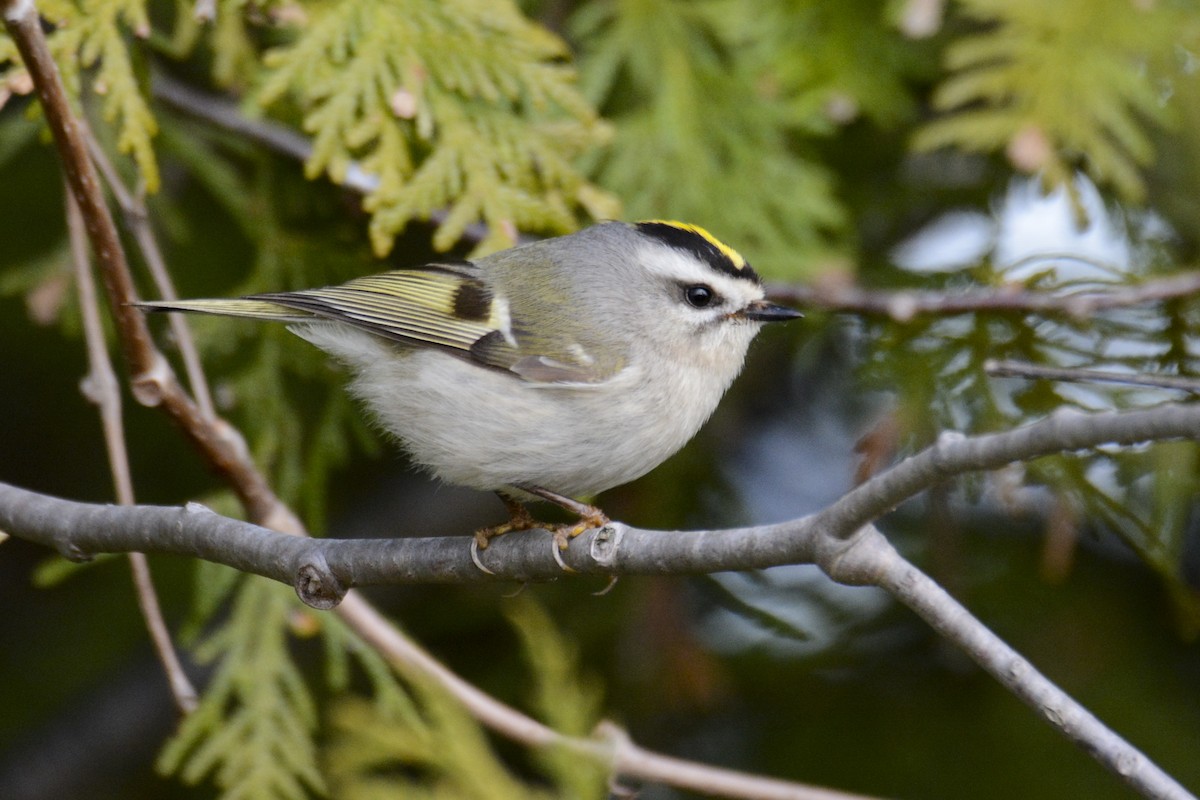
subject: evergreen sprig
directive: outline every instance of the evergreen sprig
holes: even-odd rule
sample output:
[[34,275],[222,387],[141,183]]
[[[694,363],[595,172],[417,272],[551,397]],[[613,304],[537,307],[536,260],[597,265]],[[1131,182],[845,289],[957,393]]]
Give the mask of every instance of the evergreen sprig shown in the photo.
[[1160,79],[1168,77],[1154,69],[1173,60],[1165,55],[1196,33],[1177,8],[1117,0],[1086,0],[1049,4],[1033,0],[968,0],[961,4],[964,14],[982,27],[954,41],[947,50],[946,65],[950,73],[933,95],[933,106],[947,113],[916,133],[914,147],[925,150],[947,146],[984,153],[1004,151],[1019,168],[1041,174],[1048,185],[1074,187],[1074,170],[1083,169],[1098,183],[1113,187],[1124,200],[1141,202],[1146,190],[1139,168],[1151,163],[1154,153],[1148,125],[1169,123],[1172,116]]
[[[332,797],[342,800],[381,800],[395,797],[458,800],[585,800],[606,796],[607,773],[603,766],[566,751],[550,749],[536,754],[541,770],[549,782],[532,782],[513,773],[497,756],[480,726],[453,697],[419,671],[397,666],[416,706],[400,708],[347,695],[332,706],[330,742],[323,754]],[[579,675],[578,657],[542,608],[524,597],[510,604],[509,617],[518,633],[531,669],[533,703],[549,724],[568,735],[586,735],[597,722],[599,691]]]
[[[601,716],[602,686],[584,673],[577,645],[562,635],[545,609],[530,598],[516,597],[506,607],[506,615],[520,639],[531,677],[530,706],[545,724],[566,735],[584,738],[592,733]],[[561,748],[549,748],[534,755],[544,771],[560,788],[559,797],[584,798],[601,796],[608,777],[600,764],[583,760],[576,754]]]
[[[104,119],[115,126],[117,149],[132,156],[147,191],[157,191],[160,181],[153,145],[157,124],[144,88],[142,75],[128,40],[130,35],[143,39],[150,35],[150,26],[144,0],[91,0],[75,3],[64,0],[49,0],[38,4],[39,13],[55,27],[48,38],[50,47],[66,84],[77,98],[85,76],[93,92],[100,97]],[[10,81],[23,72],[7,39],[0,36],[0,64],[10,63],[6,74]]]
[[225,800],[303,800],[326,789],[319,769],[314,738],[318,719],[314,700],[288,650],[289,616],[302,607],[288,589],[264,580],[248,578],[238,588],[229,618],[217,627],[197,649],[196,658],[218,664],[198,708],[183,721],[178,732],[161,754],[158,765],[164,773],[177,773],[185,782],[195,784],[211,776]]
[[354,159],[378,179],[378,187],[367,196],[365,207],[372,212],[371,237],[377,253],[384,254],[409,221],[449,208],[433,241],[440,250],[452,247],[469,224],[481,220],[489,229],[477,252],[512,244],[519,228],[563,232],[575,227],[574,210],[595,195],[571,160],[604,141],[606,128],[574,87],[575,71],[566,63],[569,53],[561,40],[524,18],[512,3],[459,0],[444,3],[350,0],[315,7],[294,41],[267,53],[268,72],[256,98],[265,106],[292,94],[304,111],[304,128],[315,136],[315,150],[306,167],[310,176],[325,173],[340,182]]
[[[989,377],[983,365],[991,358],[1046,366],[1100,370],[1118,374],[1196,375],[1200,368],[1200,359],[1177,338],[1196,323],[1195,301],[1158,307],[1119,309],[1076,318],[1000,312],[914,320],[907,324],[883,323],[869,335],[875,346],[865,372],[869,381],[898,395],[897,420],[906,451],[924,447],[943,430],[986,431],[1013,429],[1069,407],[1088,412],[1152,406],[1177,397],[1176,391],[1114,384]],[[1159,578],[1172,600],[1181,634],[1192,639],[1200,630],[1200,599],[1189,589],[1185,574],[1189,521],[1198,480],[1194,465],[1200,462],[1200,444],[1188,441],[1047,457],[1013,468],[1009,480],[1019,471],[1021,485],[1042,487],[1039,502],[1052,496],[1058,504],[1068,503],[1079,519],[1075,524],[1119,536]],[[1106,274],[1109,266],[1095,263],[1089,277],[1061,278],[1062,265],[1049,257],[1024,283],[1048,290],[1073,291],[1119,286],[1148,268],[1145,263],[1131,265],[1124,273]],[[989,263],[972,271],[970,278],[987,287],[1011,286],[1017,273]],[[993,496],[1005,503],[1014,492],[1007,485]],[[982,478],[970,482],[978,500]],[[1153,262],[1151,250],[1140,258]]]
[[796,128],[820,135],[835,135],[839,127],[865,117],[886,130],[911,125],[918,113],[918,87],[937,71],[931,45],[899,36],[888,12],[889,3],[873,0],[839,3],[794,2],[789,0],[762,3],[751,15],[737,0],[725,0],[727,27],[746,31],[745,38],[756,47],[748,56],[755,60],[762,81],[789,106]]
[[[578,10],[571,24],[580,42],[584,90],[616,124],[615,144],[598,159],[599,181],[625,199],[631,218],[672,216],[705,225],[753,257],[757,268],[772,275],[793,277],[830,249],[830,240],[845,224],[844,210],[834,196],[832,176],[826,168],[805,154],[801,138],[815,127],[811,119],[798,120],[791,105],[771,100],[779,90],[776,75],[765,73],[746,12],[731,20],[728,4],[647,0],[626,0],[616,3],[591,3]],[[802,50],[802,42],[787,45]]]

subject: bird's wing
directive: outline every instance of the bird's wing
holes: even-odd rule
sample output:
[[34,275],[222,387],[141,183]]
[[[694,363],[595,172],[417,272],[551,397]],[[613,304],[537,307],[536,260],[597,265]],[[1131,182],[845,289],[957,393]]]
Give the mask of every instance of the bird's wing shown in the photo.
[[361,277],[340,285],[299,291],[258,294],[239,299],[167,301],[140,304],[152,310],[185,311],[291,322],[334,321],[408,345],[440,348],[476,363],[511,372],[529,382],[549,384],[577,383],[594,384],[606,380],[619,369],[619,365],[599,363],[579,345],[560,347],[542,341],[527,341],[532,349],[524,347],[521,320],[512,320],[507,302],[494,297],[475,265],[464,263],[392,271]]
[[478,341],[505,325],[484,282],[467,270],[436,265],[425,269],[392,271],[361,277],[339,285],[315,289],[253,295],[246,300],[265,302],[313,317],[337,321],[379,336],[412,345],[445,348],[466,353]]

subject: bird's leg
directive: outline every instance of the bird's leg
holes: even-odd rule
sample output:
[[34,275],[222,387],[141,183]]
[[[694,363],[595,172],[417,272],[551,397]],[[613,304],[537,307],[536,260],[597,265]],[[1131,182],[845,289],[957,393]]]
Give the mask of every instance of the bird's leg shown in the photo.
[[552,531],[559,550],[566,550],[570,540],[588,530],[609,524],[611,520],[603,511],[595,506],[580,502],[564,495],[533,485],[521,485],[517,488],[557,505],[580,518],[578,524],[557,526]]

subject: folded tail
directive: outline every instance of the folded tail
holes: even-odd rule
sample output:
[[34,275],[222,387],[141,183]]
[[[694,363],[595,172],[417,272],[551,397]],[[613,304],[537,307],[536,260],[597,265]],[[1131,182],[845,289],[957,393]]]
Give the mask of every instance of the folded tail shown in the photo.
[[184,312],[287,322],[313,321],[315,315],[299,310],[290,308],[271,302],[247,299],[198,299],[192,300],[154,301],[138,302],[136,306],[148,311],[169,312]]

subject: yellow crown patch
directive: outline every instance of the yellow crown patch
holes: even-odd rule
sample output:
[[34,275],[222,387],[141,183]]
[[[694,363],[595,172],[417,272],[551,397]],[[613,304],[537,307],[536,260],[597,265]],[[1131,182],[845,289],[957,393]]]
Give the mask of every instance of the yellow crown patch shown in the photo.
[[759,281],[758,276],[739,252],[718,239],[707,230],[699,226],[674,220],[647,220],[635,224],[636,228],[644,234],[658,238],[666,244],[692,252],[718,270],[733,275]]

